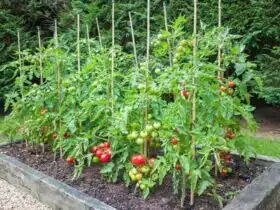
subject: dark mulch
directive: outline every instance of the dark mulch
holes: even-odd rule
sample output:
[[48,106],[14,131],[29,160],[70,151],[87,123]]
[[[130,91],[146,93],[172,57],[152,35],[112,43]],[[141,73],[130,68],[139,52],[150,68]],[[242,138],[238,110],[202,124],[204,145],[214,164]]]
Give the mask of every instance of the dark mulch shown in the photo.
[[[99,172],[101,167],[98,166],[85,169],[83,174],[77,181],[71,181],[73,173],[73,167],[70,167],[65,161],[61,160],[53,161],[53,155],[47,148],[45,154],[37,154],[33,151],[28,151],[23,143],[19,143],[12,146],[7,146],[0,148],[0,153],[3,153],[15,157],[24,163],[75,188],[114,207],[120,210],[180,210],[180,195],[173,195],[171,178],[167,178],[164,185],[157,187],[145,201],[139,194],[133,194],[133,188],[126,188],[122,181],[112,184],[107,182],[100,176]],[[227,178],[218,177],[217,182],[220,186],[218,193],[225,198],[225,205],[235,195],[253,180],[257,176],[263,172],[271,163],[257,160],[252,161],[248,167],[237,157],[234,164],[232,165],[233,173]],[[205,210],[216,210],[220,208],[218,204],[211,196],[206,195],[195,198],[195,207],[190,208],[187,203],[184,209]],[[190,195],[188,191],[186,195]]]

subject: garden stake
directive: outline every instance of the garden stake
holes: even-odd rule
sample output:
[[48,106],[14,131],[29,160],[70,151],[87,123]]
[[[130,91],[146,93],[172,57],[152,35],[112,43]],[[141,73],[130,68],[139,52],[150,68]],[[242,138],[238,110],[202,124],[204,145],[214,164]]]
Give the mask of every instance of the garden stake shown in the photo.
[[[21,97],[23,101],[24,96],[23,89],[24,85],[23,84],[23,75],[24,77],[23,72],[22,65],[21,50],[20,34],[20,33],[19,29],[17,32],[18,46],[18,55],[19,53],[18,58],[19,65],[20,77],[20,82],[21,80],[20,85]],[[25,142],[27,148],[28,146],[27,137],[26,139],[25,137]],[[23,117],[24,125],[25,123],[25,118]],[[22,106],[22,112],[23,110],[24,106],[23,108]]]
[[98,36],[101,49],[102,47],[102,39],[100,30],[98,18],[96,16],[96,21]]
[[115,48],[114,50],[115,46],[115,2],[116,1],[112,0],[112,58],[111,75],[111,104],[112,116],[114,113],[114,65],[115,59],[114,61],[115,57]]
[[81,68],[80,65],[80,17],[78,13],[77,18],[77,58],[78,72],[80,73]]
[[[222,56],[221,48],[219,45],[218,50],[218,79],[222,79],[224,75],[223,76],[223,72],[221,68]],[[221,0],[218,0],[218,27],[221,27],[221,15],[222,11]],[[215,177],[219,176],[218,175],[218,168],[217,161],[215,158],[214,173]]]
[[[192,97],[192,107],[191,126],[191,130],[192,132],[195,128],[196,114],[196,96],[195,75],[195,71],[197,71],[196,52],[197,54],[197,6],[198,0],[194,0],[194,28],[193,35],[194,33],[193,48],[193,56],[194,68],[192,78],[192,85],[194,89]],[[192,151],[192,160],[195,160],[196,158],[196,139],[194,134],[193,133],[191,137],[192,141],[191,149]],[[191,189],[190,202],[191,207],[194,203],[194,189]]]
[[42,59],[42,53],[41,49],[42,51],[41,38],[40,31],[40,27],[38,27],[38,36],[39,52],[39,58],[40,74],[40,84],[44,83],[43,82],[43,74]]
[[86,24],[86,28],[87,38],[88,50],[90,56],[91,54],[90,41],[89,28],[88,24]]
[[[149,67],[149,62],[150,44],[150,0],[147,0],[147,44],[146,61],[146,65],[145,82],[145,101],[146,105],[145,110],[145,125],[149,124],[148,123],[148,99],[147,95],[148,87]],[[148,143],[147,145],[147,141],[145,138],[144,145],[144,156],[147,157],[147,149]]]
[[[37,27],[38,31],[38,36],[39,52],[39,60],[40,76],[40,84],[44,83],[43,82],[43,72],[42,61],[42,57],[41,48],[42,50],[41,41],[40,29],[41,28]],[[46,152],[45,151],[44,142],[44,140],[42,144],[41,143],[42,149],[42,153]]]
[[[58,46],[59,48],[58,39],[58,32],[57,25],[57,21],[55,18],[55,32],[54,37],[55,41],[56,57],[56,74],[57,86],[58,102],[58,113],[60,113],[61,99],[61,86],[60,88],[61,79],[59,63],[58,56]],[[60,156],[61,160],[63,158],[62,151],[62,147],[60,147]],[[59,116],[59,130],[61,127],[61,119]],[[54,155],[54,162],[56,159],[56,152]]]
[[[164,0],[163,5],[164,13],[165,29],[168,34],[168,26],[167,17],[166,4]],[[169,38],[167,38],[167,42],[169,55],[169,59],[170,67],[172,67],[172,56],[170,43]]]
[[[220,46],[218,48],[218,77],[223,78],[223,73],[221,68],[222,56],[222,52],[221,52],[222,50]],[[219,3],[218,8],[218,27],[221,27],[221,21],[222,9],[221,0],[219,0],[218,5]]]
[[135,39],[133,26],[133,22],[132,19],[131,12],[129,12],[129,16],[131,29],[131,33],[133,44],[133,48],[135,60],[136,72],[135,76],[136,80],[137,80],[139,68],[138,64],[137,53]]

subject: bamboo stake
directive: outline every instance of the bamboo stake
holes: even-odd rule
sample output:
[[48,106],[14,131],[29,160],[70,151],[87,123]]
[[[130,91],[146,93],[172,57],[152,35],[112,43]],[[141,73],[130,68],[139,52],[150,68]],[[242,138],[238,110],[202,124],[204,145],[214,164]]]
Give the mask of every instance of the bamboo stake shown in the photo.
[[111,75],[111,102],[112,116],[114,113],[114,75],[115,59],[115,28],[115,2],[116,1],[112,0],[112,58]]
[[[197,71],[197,63],[196,59],[197,49],[197,8],[198,0],[194,0],[194,29],[193,33],[194,35],[193,46],[194,70],[192,78],[192,85],[194,89],[192,99],[192,107],[191,126],[191,130],[192,132],[195,128],[196,116],[196,96],[195,75],[195,71]],[[192,140],[191,150],[192,152],[192,160],[195,160],[196,158],[196,139],[194,133],[191,138]],[[194,192],[195,191],[191,190],[190,201],[190,202],[191,207],[194,203]]]
[[[223,73],[221,68],[222,56],[222,52],[221,52],[222,50],[220,46],[219,45],[218,52],[218,76],[219,78],[223,78]],[[219,0],[218,5],[218,26],[221,27],[221,23],[222,9],[222,4],[221,0]]]
[[87,23],[86,25],[86,27],[87,39],[88,49],[89,55],[91,55],[91,51],[90,42],[89,27]]
[[40,74],[40,82],[42,85],[43,81],[43,74],[42,59],[42,50],[41,52],[42,48],[41,39],[40,27],[36,28],[38,29],[38,36],[39,52],[39,58]]
[[[147,43],[146,60],[146,64],[145,81],[145,101],[146,105],[145,110],[145,125],[149,124],[148,123],[148,98],[147,94],[148,88],[149,70],[149,66],[150,48],[150,0],[147,0]],[[147,157],[148,149],[148,144],[146,140],[144,142],[144,156]]]
[[135,60],[135,62],[137,73],[136,73],[138,76],[138,66],[139,68],[138,63],[137,50],[136,48],[135,37],[134,33],[133,24],[131,13],[132,12],[129,12],[129,16],[130,22],[131,32],[133,44],[133,48]]
[[[56,74],[57,86],[58,102],[58,112],[60,112],[61,100],[61,76],[59,63],[58,56],[58,52],[57,52],[59,47],[58,38],[58,36],[57,21],[55,18],[55,29],[54,38],[55,42],[56,56]],[[60,157],[62,160],[63,156],[62,151],[62,147],[60,147]],[[59,128],[61,128],[61,118],[59,118]],[[54,162],[56,159],[56,152],[54,155]]]
[[80,62],[80,16],[78,13],[77,18],[77,59],[78,71],[80,74],[81,69]]
[[[163,3],[164,13],[165,29],[168,34],[168,27],[167,16],[166,5],[165,0]],[[169,59],[170,67],[171,67],[173,66],[172,61],[172,55],[170,43],[169,38],[167,38],[168,50],[169,55]]]
[[[21,97],[23,101],[24,95],[24,85],[23,83],[24,75],[22,67],[21,49],[21,47],[20,32],[18,29],[17,33],[18,47],[18,60],[19,64],[20,80],[20,87]],[[25,137],[25,142],[27,148],[28,146],[27,137],[26,139]],[[23,121],[25,125],[25,117],[23,117]],[[22,107],[22,112],[24,108],[25,107]]]
[[97,27],[98,35],[100,46],[102,49],[102,39],[100,30],[98,18],[96,16],[96,23]]

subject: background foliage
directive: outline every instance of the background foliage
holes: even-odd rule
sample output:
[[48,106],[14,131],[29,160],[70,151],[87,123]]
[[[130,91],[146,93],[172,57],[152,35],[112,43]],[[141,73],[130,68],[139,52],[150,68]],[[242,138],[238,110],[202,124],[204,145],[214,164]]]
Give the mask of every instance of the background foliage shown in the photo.
[[[0,2],[0,38],[2,41],[0,43],[0,90],[0,99],[3,99],[5,94],[13,87],[15,75],[16,75],[15,69],[5,68],[5,64],[16,56],[17,44],[16,32],[19,28],[21,32],[22,48],[27,48],[35,49],[37,46],[36,38],[37,26],[40,26],[44,39],[49,39],[53,34],[53,23],[56,17],[59,21],[59,31],[60,35],[67,36],[67,40],[71,39],[75,39],[75,16],[77,13],[81,14],[83,24],[81,30],[85,32],[85,23],[89,24],[92,37],[97,37],[97,31],[95,22],[95,18],[98,17],[100,24],[103,42],[110,44],[111,40],[111,4],[106,0],[58,0],[54,1],[40,0],[32,0],[28,1],[22,0],[4,0]],[[276,0],[247,0],[241,1],[232,0],[228,1],[223,1],[223,25],[227,26],[231,29],[231,33],[240,34],[250,60],[258,64],[257,70],[264,79],[264,88],[261,90],[257,90],[257,96],[264,98],[267,103],[280,105],[279,53],[280,37],[280,2]],[[145,52],[146,29],[146,0],[135,1],[127,0],[118,0],[116,4],[116,41],[119,45],[124,46],[125,51],[132,52],[132,47],[129,24],[128,11],[132,12],[138,51]],[[188,31],[192,32],[192,0],[169,0],[167,3],[167,11],[170,23],[180,14],[186,16],[189,20],[185,26]],[[206,24],[212,26],[217,24],[217,0],[205,0],[200,2],[199,19]],[[162,28],[164,30],[162,2],[161,0],[154,0],[151,7],[152,15],[151,25],[152,35],[157,34]],[[85,37],[85,33],[80,36]]]

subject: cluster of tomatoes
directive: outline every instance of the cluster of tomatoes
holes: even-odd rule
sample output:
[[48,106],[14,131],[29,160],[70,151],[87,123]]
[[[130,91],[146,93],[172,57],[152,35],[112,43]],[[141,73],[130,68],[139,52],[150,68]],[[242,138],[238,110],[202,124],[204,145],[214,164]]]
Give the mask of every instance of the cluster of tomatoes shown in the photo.
[[112,154],[112,151],[110,142],[105,142],[91,148],[91,152],[96,155],[93,158],[93,162],[97,162],[106,163],[110,162]]
[[232,169],[230,167],[226,167],[232,163],[232,158],[230,152],[219,152],[219,157],[222,163],[223,167],[221,170],[221,175],[224,177],[228,175],[228,174],[232,172]]
[[152,168],[153,168],[154,162],[156,160],[155,158],[151,158],[147,160],[143,154],[136,154],[131,157],[131,162],[134,167],[129,171],[129,176],[132,181],[136,181],[137,182],[136,186],[140,188],[142,190],[149,188],[153,187],[148,185],[142,182],[143,177],[147,176]]
[[[230,81],[227,83],[227,87],[223,85],[220,86],[220,90],[224,93],[226,93],[230,95],[233,95],[235,87],[236,87],[236,84],[232,81]],[[222,79],[218,77],[218,80],[220,80]]]
[[158,130],[161,126],[162,125],[158,122],[154,122],[153,124],[148,124],[145,128],[144,130],[140,131],[141,132],[133,131],[132,133],[128,134],[127,139],[131,141],[135,141],[138,145],[143,145],[146,140],[150,147],[160,147],[160,142],[158,138],[159,136]]

